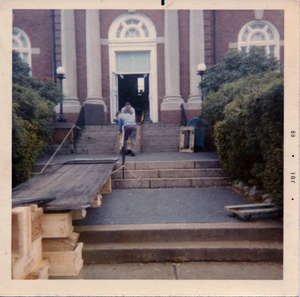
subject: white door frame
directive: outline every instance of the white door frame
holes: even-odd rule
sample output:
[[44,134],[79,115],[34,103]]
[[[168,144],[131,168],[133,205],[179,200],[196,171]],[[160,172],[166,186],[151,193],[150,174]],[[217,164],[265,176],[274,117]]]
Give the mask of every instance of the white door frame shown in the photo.
[[111,123],[115,122],[114,121],[115,115],[118,110],[118,100],[114,100],[114,96],[117,91],[113,89],[116,87],[115,81],[113,76],[117,74],[136,74],[134,73],[117,73],[116,56],[116,52],[135,52],[146,51],[150,52],[150,56],[149,89],[149,105],[150,119],[153,123],[158,122],[158,94],[157,71],[157,47],[156,42],[152,42],[140,43],[142,42],[134,43],[125,43],[113,43],[109,44],[109,62],[110,84],[110,107]]

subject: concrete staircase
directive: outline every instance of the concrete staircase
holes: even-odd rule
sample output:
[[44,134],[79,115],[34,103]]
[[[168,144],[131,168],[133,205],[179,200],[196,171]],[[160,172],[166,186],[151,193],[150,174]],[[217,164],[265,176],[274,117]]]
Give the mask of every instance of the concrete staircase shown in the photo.
[[[142,124],[141,149],[141,153],[160,152],[178,152],[179,149],[180,125],[174,125],[154,124],[147,122]],[[117,125],[107,125],[103,126],[85,126],[76,144],[76,152],[79,154],[110,154],[115,153],[115,147],[117,139],[117,133],[118,129]],[[137,147],[139,146],[137,142]]]
[[[221,166],[218,160],[199,160],[195,161],[161,161],[157,162],[153,161],[143,162],[126,162],[125,165],[129,170],[125,170],[124,180],[122,177],[122,169],[112,174],[112,189],[128,189],[137,188],[141,189],[154,188],[175,188],[202,187],[225,186],[228,184],[229,178],[224,170]],[[115,170],[121,167],[121,163],[116,163]]]
[[106,125],[104,126],[84,126],[81,134],[78,138],[76,145],[76,154],[111,154],[115,152],[115,148],[117,139],[118,125]]
[[148,123],[144,123],[142,126],[142,132],[141,151],[142,153],[159,152],[179,152],[180,130],[180,125],[172,124]]
[[136,262],[142,263],[153,262],[175,262],[198,261],[233,261],[256,262],[262,261],[267,262],[283,262],[283,226],[277,223],[224,223],[204,224],[178,224],[132,225],[97,226],[75,226],[75,231],[80,233],[80,241],[84,242],[83,257],[85,264],[131,263]]

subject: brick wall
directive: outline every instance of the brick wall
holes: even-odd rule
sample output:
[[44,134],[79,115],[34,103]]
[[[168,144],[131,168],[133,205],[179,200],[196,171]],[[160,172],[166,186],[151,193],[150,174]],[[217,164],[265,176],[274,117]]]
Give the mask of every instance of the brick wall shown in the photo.
[[[216,12],[216,23],[217,45],[217,62],[221,62],[222,58],[225,56],[229,49],[229,42],[238,42],[238,35],[242,27],[248,22],[255,20],[254,14],[254,10],[233,10],[220,10]],[[284,22],[284,15],[282,11],[268,11],[264,11],[264,15],[263,19],[269,21],[275,25],[279,31],[281,41],[284,37],[284,30],[283,26]],[[283,57],[281,54],[282,61],[283,63]],[[282,46],[281,49],[282,52]]]
[[52,36],[52,31],[51,18],[52,10],[14,10],[13,26],[19,28],[25,32],[28,36],[30,40],[32,48],[37,48],[40,50],[40,54],[32,54],[32,74],[36,79],[41,80],[45,78],[52,79],[52,42],[51,44]]

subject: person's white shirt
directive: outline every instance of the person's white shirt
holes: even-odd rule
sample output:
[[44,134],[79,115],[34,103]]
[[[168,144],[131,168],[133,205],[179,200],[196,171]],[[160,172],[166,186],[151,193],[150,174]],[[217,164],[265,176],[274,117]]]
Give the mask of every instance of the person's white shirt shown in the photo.
[[129,105],[127,105],[125,106],[121,109],[122,114],[123,113],[128,113],[132,115],[135,122],[136,118],[135,109]]

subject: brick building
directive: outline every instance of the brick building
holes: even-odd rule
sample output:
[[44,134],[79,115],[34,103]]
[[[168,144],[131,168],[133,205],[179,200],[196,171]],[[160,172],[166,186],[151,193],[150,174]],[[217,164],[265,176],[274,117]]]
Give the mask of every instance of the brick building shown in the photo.
[[47,78],[55,80],[57,66],[63,66],[66,72],[66,77],[63,81],[64,103],[64,115],[68,122],[76,122],[83,105],[93,118],[98,113],[104,124],[113,123],[115,113],[129,100],[139,113],[147,112],[152,122],[173,123],[180,123],[180,105],[184,105],[188,120],[200,114],[201,104],[201,95],[198,89],[200,78],[197,74],[197,65],[203,63],[209,67],[221,61],[229,50],[237,50],[247,51],[250,45],[264,46],[267,52],[280,60],[283,66],[284,42],[284,12],[279,10],[71,10],[13,10],[13,49],[18,50],[23,58],[32,67],[32,75],[40,80]]

